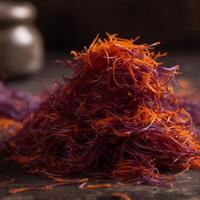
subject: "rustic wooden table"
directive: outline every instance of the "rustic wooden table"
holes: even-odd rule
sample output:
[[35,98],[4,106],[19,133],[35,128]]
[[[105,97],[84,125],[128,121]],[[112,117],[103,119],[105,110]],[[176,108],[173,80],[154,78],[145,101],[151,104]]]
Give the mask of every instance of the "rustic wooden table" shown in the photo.
[[[33,176],[23,173],[19,167],[13,164],[9,165],[5,164],[0,164],[0,179],[3,180],[10,178],[15,178],[16,182],[6,187],[0,189],[0,199],[5,200],[15,200],[13,199],[22,200],[65,200],[108,200],[115,199],[110,195],[114,192],[121,192],[126,193],[134,200],[200,200],[200,171],[189,171],[177,177],[177,178],[172,187],[166,187],[144,186],[145,185],[137,186],[127,186],[129,185],[119,186],[115,185],[113,188],[92,190],[82,190],[78,189],[77,185],[69,186],[60,186],[48,192],[38,191],[31,191],[12,195],[8,194],[8,189],[10,188],[33,184],[40,184],[47,183],[49,181],[38,176]],[[54,60],[63,58],[63,54],[50,54],[47,59],[46,66],[40,74],[29,79],[19,81],[15,81],[8,83],[14,87],[26,90],[33,93],[37,93],[41,90],[48,87],[56,79],[61,79],[63,73],[69,74],[69,71],[53,64]],[[167,65],[171,65],[180,64],[185,77],[190,78],[199,89],[200,87],[200,52],[171,52],[165,60]]]

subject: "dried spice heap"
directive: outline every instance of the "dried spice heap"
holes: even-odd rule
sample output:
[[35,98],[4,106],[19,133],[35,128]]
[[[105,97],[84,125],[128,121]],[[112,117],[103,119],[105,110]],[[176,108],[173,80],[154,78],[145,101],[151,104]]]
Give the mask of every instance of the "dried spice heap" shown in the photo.
[[74,60],[66,62],[66,66],[74,70],[74,75],[72,79],[65,78],[64,83],[58,85],[56,91],[31,115],[27,118],[20,134],[9,140],[6,145],[10,158],[22,164],[26,170],[32,173],[43,173],[56,175],[86,174],[96,177],[108,177],[119,181],[137,184],[144,183],[158,185],[164,185],[172,178],[159,175],[160,170],[178,169],[183,170],[191,168],[200,169],[200,145],[194,134],[190,115],[180,105],[175,95],[171,84],[179,67],[167,68],[157,61],[161,54],[157,54],[152,50],[157,43],[150,45],[137,45],[134,40],[121,39],[109,34],[107,39],[103,40],[96,38],[89,48],[79,53],[73,51]]
[[180,81],[179,79],[179,83],[181,87],[179,89],[176,93],[177,93],[177,98],[179,99],[180,103],[185,109],[185,110],[189,112],[192,118],[193,123],[198,127],[200,126],[200,96],[199,91],[195,87],[190,81],[185,79],[181,79]]
[[12,89],[7,87],[0,81],[0,117],[4,117],[18,121],[22,121],[26,116],[38,107],[39,100],[34,99],[34,97],[22,91]]
[[195,125],[199,127],[200,125],[200,97],[198,96],[192,95],[194,96],[179,96],[181,104],[191,115],[193,121]]
[[38,107],[39,101],[38,102],[30,95],[22,91],[15,90],[7,87],[0,80],[0,141],[2,141],[6,140],[10,137],[16,135],[20,130],[22,126],[22,122],[25,117],[35,109]]

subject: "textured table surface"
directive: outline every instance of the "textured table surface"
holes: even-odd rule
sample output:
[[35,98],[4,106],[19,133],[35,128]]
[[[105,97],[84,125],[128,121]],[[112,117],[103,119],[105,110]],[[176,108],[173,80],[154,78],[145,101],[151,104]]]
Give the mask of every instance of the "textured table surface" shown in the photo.
[[[48,181],[38,176],[32,176],[25,174],[16,166],[12,164],[10,165],[0,164],[0,179],[5,180],[9,178],[15,178],[16,182],[6,187],[0,189],[0,199],[7,200],[31,200],[35,199],[42,200],[50,199],[61,200],[104,200],[115,199],[110,195],[114,192],[122,192],[127,194],[134,200],[200,200],[200,172],[196,171],[189,171],[177,177],[177,178],[172,187],[167,188],[151,186],[131,186],[127,185],[119,186],[115,185],[114,188],[93,190],[80,190],[77,185],[69,186],[60,186],[48,192],[38,191],[33,191],[10,195],[8,193],[8,189],[33,184],[39,184],[48,183]],[[25,80],[9,82],[9,84],[17,88],[23,89],[30,92],[37,93],[43,89],[47,88],[56,79],[61,79],[63,73],[68,73],[67,70],[54,64],[53,61],[57,59],[62,59],[64,55],[55,53],[57,54],[49,54],[46,62],[46,66],[41,73],[31,78]],[[165,60],[168,66],[172,66],[176,64],[180,64],[185,77],[189,78],[200,89],[200,52],[171,52]]]
[[15,177],[16,181],[12,184],[4,188],[0,189],[0,199],[5,200],[121,200],[112,197],[112,193],[117,192],[125,193],[129,196],[134,200],[200,200],[200,172],[196,171],[189,171],[177,177],[177,178],[172,187],[166,187],[146,186],[142,185],[138,186],[122,185],[123,186],[114,185],[113,188],[104,189],[88,190],[82,190],[78,189],[78,185],[60,186],[55,188],[51,191],[46,192],[44,191],[30,191],[22,193],[14,194],[8,194],[9,188],[15,188],[33,185],[45,184],[49,184],[49,181],[45,179],[38,176],[34,176],[26,174],[24,174],[17,166],[14,165],[10,166],[1,166],[0,169],[1,179],[6,180],[4,179]]

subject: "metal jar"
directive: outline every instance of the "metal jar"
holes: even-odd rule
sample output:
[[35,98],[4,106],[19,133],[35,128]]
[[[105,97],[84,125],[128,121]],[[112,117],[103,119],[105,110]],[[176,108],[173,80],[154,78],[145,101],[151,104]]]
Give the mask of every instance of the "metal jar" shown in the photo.
[[33,23],[36,17],[36,9],[32,4],[28,3],[11,2],[5,1],[1,1],[0,4],[0,78],[8,78],[17,77],[21,76],[34,74],[40,70],[43,64],[44,51],[42,38],[40,33],[36,27]]

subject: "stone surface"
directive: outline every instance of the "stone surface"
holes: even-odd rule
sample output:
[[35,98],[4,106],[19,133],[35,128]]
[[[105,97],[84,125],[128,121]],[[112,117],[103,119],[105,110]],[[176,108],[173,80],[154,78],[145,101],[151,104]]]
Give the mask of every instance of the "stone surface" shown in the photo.
[[[185,173],[178,176],[172,187],[164,187],[148,186],[140,185],[142,186],[120,185],[114,184],[113,188],[92,190],[79,190],[78,185],[60,186],[55,188],[51,191],[47,192],[43,191],[30,191],[22,193],[14,194],[8,194],[8,190],[11,188],[18,188],[33,185],[44,184],[48,184],[51,182],[46,179],[38,176],[33,176],[25,173],[18,167],[13,164],[12,165],[2,166],[1,164],[0,173],[1,181],[6,179],[15,177],[16,181],[10,185],[0,189],[0,199],[5,200],[69,200],[116,200],[112,197],[112,193],[117,192],[125,193],[130,196],[134,200],[136,199],[141,200],[200,200],[200,192],[199,188],[200,184],[200,172],[196,171],[189,171]],[[99,182],[96,180],[91,180],[94,182]]]

